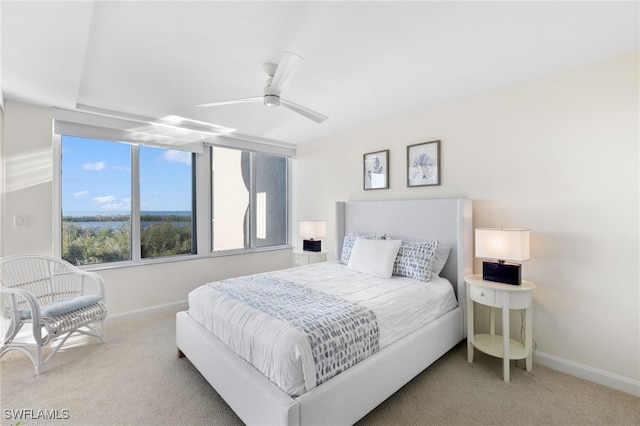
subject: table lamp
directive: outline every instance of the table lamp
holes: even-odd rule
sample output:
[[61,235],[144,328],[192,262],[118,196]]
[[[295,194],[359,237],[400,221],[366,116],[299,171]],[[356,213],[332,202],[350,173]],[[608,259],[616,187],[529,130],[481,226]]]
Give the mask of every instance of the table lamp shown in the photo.
[[483,280],[515,285],[521,285],[521,265],[518,263],[508,263],[505,261],[519,262],[528,260],[530,258],[529,251],[529,230],[525,229],[491,228],[479,228],[475,230],[475,258],[492,259],[497,261],[483,261]]
[[303,251],[321,252],[321,241],[317,238],[322,238],[326,236],[326,221],[315,220],[313,221],[303,221],[299,222],[299,236],[303,238]]

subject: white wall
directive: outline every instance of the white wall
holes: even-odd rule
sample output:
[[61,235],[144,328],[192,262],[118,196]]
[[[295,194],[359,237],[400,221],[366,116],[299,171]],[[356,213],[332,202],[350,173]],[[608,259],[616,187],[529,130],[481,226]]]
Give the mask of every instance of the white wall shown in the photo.
[[0,257],[3,256],[4,231],[3,227],[4,221],[4,206],[5,192],[4,188],[5,182],[4,173],[5,175],[4,156],[4,105],[0,111]]
[[[31,253],[50,254],[52,245],[52,191],[53,161],[51,116],[48,109],[6,100],[5,107],[3,134],[3,152],[4,156],[3,169],[5,195],[2,222],[2,254]],[[15,228],[13,219],[17,216],[24,218],[24,225]]]
[[[52,122],[49,108],[6,100],[0,151],[4,154],[4,161],[0,162],[2,168],[0,189],[4,185],[5,193],[0,212],[0,225],[1,229],[0,254],[4,256],[25,253],[51,254],[53,245],[53,175]],[[290,267],[292,263],[291,250],[278,250],[251,254],[195,259],[166,263],[97,270],[106,282],[107,303],[110,316],[121,315],[165,305],[171,305],[185,301],[188,292],[203,283],[240,275]],[[22,216],[27,220],[23,226],[14,227],[14,216]]]
[[[639,209],[639,56],[632,56],[471,98],[311,143],[300,145],[297,156],[297,216],[328,220],[328,235],[323,244],[326,249],[334,249],[334,203],[338,200],[463,197],[474,200],[474,227],[522,227],[531,229],[531,260],[523,264],[523,277],[538,284],[534,296],[534,336],[540,361],[557,358],[623,381],[638,389],[640,376]],[[436,187],[406,188],[406,145],[441,139],[441,185]],[[363,154],[390,148],[390,189],[363,191],[362,171]],[[475,272],[481,271],[481,261],[475,260]]]

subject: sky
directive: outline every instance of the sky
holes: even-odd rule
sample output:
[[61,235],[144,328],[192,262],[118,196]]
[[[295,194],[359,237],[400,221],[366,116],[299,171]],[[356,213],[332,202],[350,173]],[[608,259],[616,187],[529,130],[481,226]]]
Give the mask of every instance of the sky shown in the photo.
[[[129,144],[68,136],[62,136],[62,205],[63,215],[77,213],[108,214],[131,213],[131,149]],[[191,153],[145,146],[140,146],[140,185],[141,211],[191,211]]]

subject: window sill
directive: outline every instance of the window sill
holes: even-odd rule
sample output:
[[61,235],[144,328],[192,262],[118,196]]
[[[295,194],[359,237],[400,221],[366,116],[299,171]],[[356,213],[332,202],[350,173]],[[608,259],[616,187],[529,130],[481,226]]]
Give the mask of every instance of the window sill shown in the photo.
[[231,256],[238,256],[275,251],[292,250],[294,246],[288,245],[275,246],[247,250],[233,250],[213,252],[207,254],[185,255],[171,256],[167,257],[143,259],[139,261],[127,261],[107,263],[84,265],[79,266],[80,269],[88,271],[95,271],[145,266],[168,263],[191,261],[212,258]]

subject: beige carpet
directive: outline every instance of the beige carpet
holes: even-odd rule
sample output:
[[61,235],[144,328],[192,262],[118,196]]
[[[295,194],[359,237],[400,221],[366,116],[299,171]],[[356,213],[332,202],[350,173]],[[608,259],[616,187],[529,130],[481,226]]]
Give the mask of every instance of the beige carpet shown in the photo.
[[[186,358],[177,359],[175,344],[175,325],[173,312],[123,322],[114,322],[107,325],[108,341],[103,346],[94,339],[81,339],[55,356],[44,374],[36,377],[30,362],[22,353],[14,352],[5,355],[0,363],[0,388],[2,425],[56,424],[70,425],[237,425],[241,422]],[[466,345],[460,344],[359,422],[363,425],[513,425],[517,424],[540,425],[640,425],[640,398],[575,378],[535,364],[531,374],[518,367],[512,368],[510,384],[501,380],[501,360],[476,352],[475,363],[466,363]],[[15,417],[20,412],[38,416],[44,409],[60,418],[52,421],[22,419]]]

